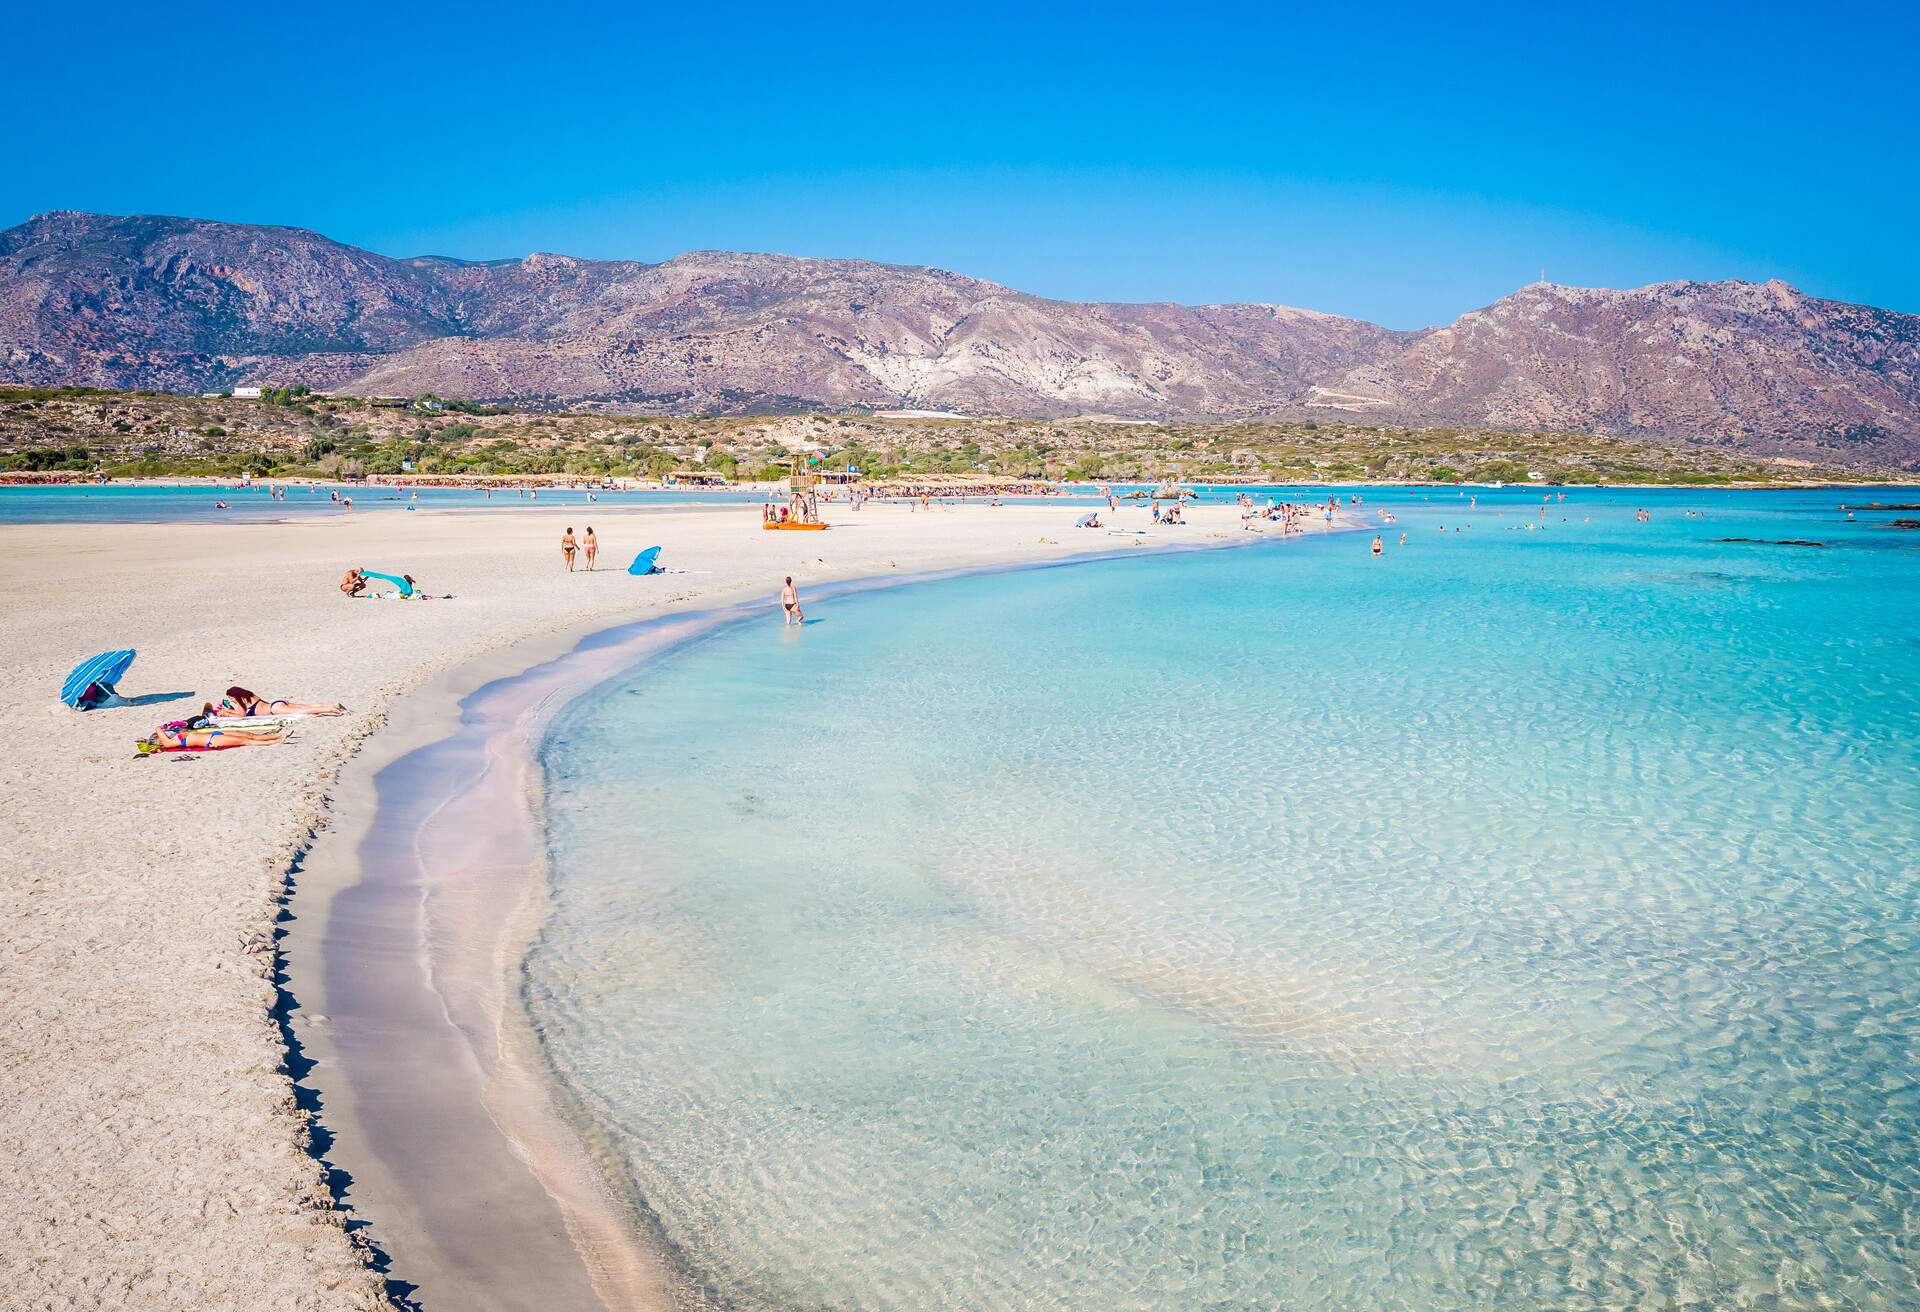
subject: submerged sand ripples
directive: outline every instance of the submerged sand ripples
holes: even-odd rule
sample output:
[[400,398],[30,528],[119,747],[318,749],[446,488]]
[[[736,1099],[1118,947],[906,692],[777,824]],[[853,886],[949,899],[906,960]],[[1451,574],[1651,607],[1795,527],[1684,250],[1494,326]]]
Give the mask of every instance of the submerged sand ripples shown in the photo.
[[1674,530],[1627,540],[1624,512],[1566,544],[1489,540],[1370,561],[1340,542],[953,583],[841,604],[795,648],[758,629],[722,636],[563,718],[547,751],[558,903],[529,968],[529,998],[553,1056],[684,1263],[690,1299],[746,1308],[1910,1307],[1920,1226],[1920,953],[1913,837],[1920,832],[1920,693],[1892,667],[1910,656],[1910,634],[1854,635],[1863,596],[1911,630],[1914,567],[1884,554],[1820,577],[1743,562],[1709,589],[1691,582],[1723,550]]

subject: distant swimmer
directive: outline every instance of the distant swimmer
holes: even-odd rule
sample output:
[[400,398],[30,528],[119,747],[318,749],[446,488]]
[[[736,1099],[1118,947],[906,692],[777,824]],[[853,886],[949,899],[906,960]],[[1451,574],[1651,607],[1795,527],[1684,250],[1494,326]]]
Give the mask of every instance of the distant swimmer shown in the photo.
[[786,576],[780,596],[784,618],[783,627],[804,623],[804,616],[801,608],[792,576]]
[[1397,545],[1402,546],[1406,545],[1406,534],[1404,531],[1400,533]]
[[1375,557],[1379,557],[1383,554],[1384,546],[1382,536],[1376,535],[1371,544],[1371,552]]

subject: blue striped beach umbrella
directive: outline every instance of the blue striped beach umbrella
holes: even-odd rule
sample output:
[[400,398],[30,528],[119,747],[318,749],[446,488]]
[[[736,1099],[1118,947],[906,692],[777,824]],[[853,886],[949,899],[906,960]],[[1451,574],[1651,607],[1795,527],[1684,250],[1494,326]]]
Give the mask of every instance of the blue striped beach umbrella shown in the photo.
[[64,681],[61,696],[62,702],[71,707],[80,707],[83,698],[89,688],[98,685],[110,691],[130,666],[137,654],[132,648],[101,653],[77,665]]

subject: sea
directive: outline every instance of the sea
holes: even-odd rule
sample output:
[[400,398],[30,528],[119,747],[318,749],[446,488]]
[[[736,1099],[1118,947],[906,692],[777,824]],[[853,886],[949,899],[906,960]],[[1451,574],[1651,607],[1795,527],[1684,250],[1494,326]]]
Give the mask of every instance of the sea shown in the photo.
[[946,579],[815,601],[799,630],[756,615],[649,660],[563,710],[541,747],[552,872],[552,917],[524,963],[524,994],[554,1073],[691,1305],[746,1309],[1259,1309],[1914,1308],[1920,1297],[1920,536],[1857,504],[1920,501],[1914,490],[1772,492],[1369,489],[1349,508],[1367,531]]
[[[470,508],[537,510],[598,505],[613,507],[672,507],[763,504],[769,496],[765,489],[739,486],[618,491],[584,487],[517,489],[440,488],[403,488],[381,485],[307,483],[283,485],[284,497],[272,496],[265,481],[246,486],[232,485],[143,483],[0,485],[0,524],[231,522],[273,522],[342,515],[347,510],[334,496],[351,497],[353,512]],[[1091,506],[1105,503],[1104,497],[1088,486],[1065,486],[1044,500]],[[1231,499],[1242,488],[1207,488],[1207,496],[1216,502]],[[1116,484],[1117,493],[1144,490],[1145,484]],[[1041,500],[1031,496],[1007,496],[1010,503]],[[1264,486],[1254,490],[1266,498],[1280,489]]]
[[513,489],[496,489],[490,499],[484,490],[463,488],[421,488],[416,499],[411,490],[387,486],[310,484],[285,485],[284,500],[271,496],[264,483],[244,487],[233,486],[110,483],[0,486],[0,524],[231,522],[270,522],[346,514],[332,494],[353,498],[353,513],[442,508],[559,508],[600,504],[611,506],[670,506],[753,503],[765,499],[762,493],[729,489],[674,489],[624,492],[582,488],[540,488],[535,498]]

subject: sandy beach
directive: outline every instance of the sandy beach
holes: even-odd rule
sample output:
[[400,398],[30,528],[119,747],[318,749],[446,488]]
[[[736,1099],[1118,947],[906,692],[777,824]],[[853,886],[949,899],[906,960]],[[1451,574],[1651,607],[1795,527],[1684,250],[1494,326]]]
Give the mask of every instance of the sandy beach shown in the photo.
[[[0,867],[0,911],[7,928],[0,1000],[0,1179],[17,1218],[0,1262],[0,1300],[13,1307],[385,1307],[384,1283],[333,1201],[290,1080],[276,1008],[274,929],[291,865],[329,820],[329,799],[346,763],[384,723],[396,700],[491,653],[497,672],[516,672],[560,653],[584,632],[772,595],[788,572],[806,589],[837,580],[1060,559],[1079,552],[1248,541],[1231,507],[1193,508],[1189,526],[1137,540],[1071,528],[1075,507],[1025,504],[912,510],[895,504],[832,508],[830,533],[761,533],[756,509],[512,508],[345,515],[312,523],[0,527],[0,594],[7,613],[0,664],[20,746],[0,768],[9,827]],[[273,697],[345,702],[349,715],[303,723],[294,742],[270,748],[137,759],[132,742],[162,721],[189,715],[234,682]],[[141,652],[121,691],[130,698],[177,697],[80,715],[55,705],[61,677],[82,656],[125,645]],[[408,604],[344,599],[336,581],[350,564],[409,573],[450,600]],[[558,538],[591,522],[602,543],[600,572],[564,574]],[[670,574],[633,579],[623,569],[637,549],[660,543]],[[1148,527],[1145,510],[1122,509],[1122,526]]]

